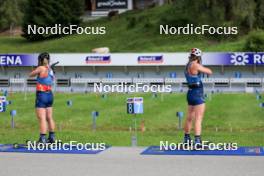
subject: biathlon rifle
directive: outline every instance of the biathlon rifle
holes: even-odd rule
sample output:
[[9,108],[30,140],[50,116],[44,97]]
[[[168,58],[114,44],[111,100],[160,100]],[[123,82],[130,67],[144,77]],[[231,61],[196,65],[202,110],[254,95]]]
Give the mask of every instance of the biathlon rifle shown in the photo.
[[58,60],[57,62],[53,63],[50,67],[52,70],[55,75],[55,66],[60,63],[59,62]]

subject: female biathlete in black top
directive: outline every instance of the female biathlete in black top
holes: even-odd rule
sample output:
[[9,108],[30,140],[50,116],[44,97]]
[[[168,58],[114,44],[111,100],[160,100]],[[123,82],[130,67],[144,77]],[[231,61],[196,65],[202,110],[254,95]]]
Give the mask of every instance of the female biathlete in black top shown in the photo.
[[[35,101],[36,114],[39,121],[40,133],[39,142],[42,143],[54,143],[55,141],[55,122],[54,122],[52,114],[53,110],[52,111],[53,99],[52,86],[54,78],[54,74],[53,71],[49,65],[50,59],[50,57],[48,53],[43,53],[38,56],[38,67],[28,75],[31,77],[33,77],[37,76],[36,95],[36,103]],[[49,136],[47,140],[46,138],[46,134],[48,129],[49,131]]]
[[184,143],[190,143],[191,139],[190,134],[192,126],[192,121],[194,121],[194,132],[195,136],[194,143],[196,144],[200,144],[202,143],[201,136],[202,126],[202,122],[205,110],[204,92],[203,88],[203,84],[201,78],[201,73],[203,73],[211,75],[212,73],[211,69],[205,67],[201,64],[202,60],[201,58],[202,54],[201,50],[197,48],[193,48],[190,53],[189,60],[186,66],[185,73],[185,75],[189,90],[188,89],[187,96],[188,108],[187,112],[187,116],[184,127],[185,136],[184,137]]

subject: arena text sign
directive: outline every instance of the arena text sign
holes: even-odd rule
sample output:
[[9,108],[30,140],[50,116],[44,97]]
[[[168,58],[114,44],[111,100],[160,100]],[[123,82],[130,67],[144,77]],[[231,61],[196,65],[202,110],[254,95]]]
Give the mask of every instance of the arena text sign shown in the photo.
[[21,56],[17,55],[0,55],[0,65],[22,65],[23,61],[22,63],[22,59]]

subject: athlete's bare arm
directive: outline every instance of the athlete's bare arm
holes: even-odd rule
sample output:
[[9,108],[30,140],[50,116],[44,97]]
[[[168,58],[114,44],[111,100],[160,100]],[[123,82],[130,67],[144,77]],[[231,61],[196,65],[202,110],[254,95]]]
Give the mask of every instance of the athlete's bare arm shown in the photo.
[[38,67],[29,74],[29,77],[34,77],[41,73],[43,71],[43,67],[41,66],[39,67]]
[[193,63],[190,69],[191,74],[198,74],[198,72],[200,72],[210,75],[212,74],[212,70],[206,67],[205,67],[198,63]]
[[198,65],[198,69],[197,67],[198,71],[208,74],[209,75],[213,74],[212,73],[212,70],[209,68],[203,66],[199,64]]

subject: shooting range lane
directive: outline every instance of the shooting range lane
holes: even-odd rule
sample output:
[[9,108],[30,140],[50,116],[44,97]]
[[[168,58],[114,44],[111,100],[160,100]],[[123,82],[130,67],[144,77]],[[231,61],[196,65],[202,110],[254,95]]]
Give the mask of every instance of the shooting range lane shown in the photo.
[[149,155],[141,155],[139,154],[147,148],[140,147],[113,147],[97,155],[68,155],[62,154],[58,155],[50,154],[9,153],[0,153],[0,167],[1,165],[0,175],[13,176],[17,176],[19,172],[19,176],[29,176],[33,175],[44,176],[48,175],[50,176],[61,175],[65,176],[70,175],[88,175],[105,176],[106,172],[108,176],[131,175],[158,176],[164,175],[169,176],[181,175],[188,176],[190,175],[203,176],[208,174],[217,176],[228,175],[239,175],[241,176],[246,175],[257,176],[262,175],[264,170],[263,165],[264,161],[264,157],[244,156],[163,156],[157,155],[153,156]]

